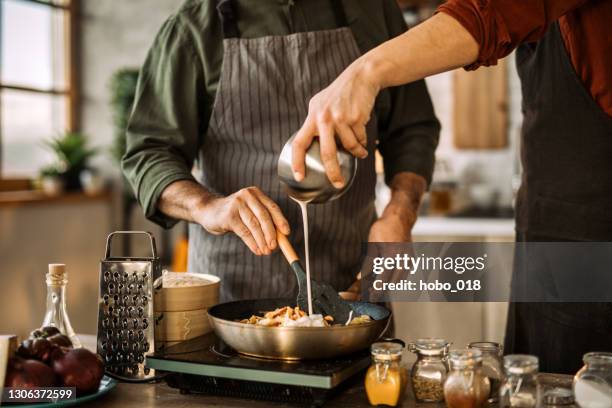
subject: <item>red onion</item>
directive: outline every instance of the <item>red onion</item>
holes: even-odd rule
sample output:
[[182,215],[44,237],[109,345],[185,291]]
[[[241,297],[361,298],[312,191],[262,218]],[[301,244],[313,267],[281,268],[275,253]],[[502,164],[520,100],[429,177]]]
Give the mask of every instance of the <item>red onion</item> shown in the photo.
[[62,347],[72,348],[74,346],[73,345],[69,337],[60,333],[47,337],[47,340],[54,345]]
[[56,378],[52,369],[48,366],[40,361],[29,359],[23,359],[19,357],[13,357],[8,360],[7,371],[5,382],[6,387],[28,388],[49,387],[56,385]]
[[82,348],[74,349],[58,348],[53,353],[51,358],[53,370],[61,379],[65,387],[76,387],[77,394],[86,394],[96,392],[104,373],[104,366],[101,358],[96,354],[86,349]]

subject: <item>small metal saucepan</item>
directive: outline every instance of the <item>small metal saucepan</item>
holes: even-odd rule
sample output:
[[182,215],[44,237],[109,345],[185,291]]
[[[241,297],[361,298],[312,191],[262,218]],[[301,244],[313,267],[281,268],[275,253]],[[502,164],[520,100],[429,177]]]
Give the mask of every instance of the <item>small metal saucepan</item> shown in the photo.
[[344,186],[338,189],[331,183],[326,173],[320,154],[320,145],[318,139],[314,139],[306,153],[305,162],[306,173],[304,178],[301,182],[297,182],[294,178],[291,164],[292,160],[292,146],[295,135],[293,135],[286,143],[282,150],[278,163],[278,174],[279,178],[284,185],[289,196],[298,201],[310,203],[324,203],[336,199],[346,192],[350,187],[356,174],[357,166],[357,159],[353,156],[340,145],[337,146],[337,157],[341,172],[345,182]]
[[365,302],[350,302],[357,315],[368,314],[373,320],[367,323],[346,326],[342,325],[327,327],[268,327],[241,323],[236,321],[257,314],[296,303],[294,299],[261,299],[229,302],[217,305],[208,310],[209,319],[217,336],[239,353],[257,357],[289,360],[312,359],[326,359],[350,354],[367,348],[383,334],[387,327],[392,313],[382,306]]

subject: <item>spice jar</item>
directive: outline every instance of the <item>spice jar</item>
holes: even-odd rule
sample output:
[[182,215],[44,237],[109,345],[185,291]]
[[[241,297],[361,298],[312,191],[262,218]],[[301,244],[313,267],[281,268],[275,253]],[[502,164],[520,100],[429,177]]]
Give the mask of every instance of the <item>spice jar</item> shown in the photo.
[[478,342],[473,342],[468,344],[468,348],[479,350],[482,354],[482,372],[488,377],[490,384],[490,391],[488,399],[489,402],[493,403],[499,401],[499,389],[503,376],[503,346],[499,343],[483,341]]
[[539,397],[537,384],[538,360],[537,356],[527,355],[517,355],[509,355],[504,357],[505,379],[500,388],[500,407],[525,408],[530,408],[538,406]]
[[612,353],[606,352],[593,352],[583,355],[584,366],[579,370],[574,379],[573,387],[576,402],[583,408],[608,408],[612,407]]
[[476,349],[452,350],[449,355],[450,365],[451,370],[444,385],[444,396],[446,404],[450,408],[477,408],[485,406],[490,392],[490,383],[488,378],[483,371],[483,355],[481,351]]
[[548,390],[544,391],[540,383],[541,392],[543,392],[543,396],[542,398],[544,406],[554,407],[558,407],[570,405],[573,405],[575,401],[573,392],[571,389],[560,387],[549,388]]
[[401,356],[404,345],[392,342],[378,342],[371,345],[371,353],[373,362],[366,374],[365,381],[365,387],[368,398],[371,405],[381,405],[396,406],[399,402],[407,383],[408,374],[406,368],[401,365]]
[[440,402],[444,400],[443,386],[448,373],[448,352],[450,345],[446,340],[434,338],[418,339],[416,342],[409,345],[409,350],[417,354],[417,359],[412,368],[411,375],[412,385],[415,397],[418,402]]

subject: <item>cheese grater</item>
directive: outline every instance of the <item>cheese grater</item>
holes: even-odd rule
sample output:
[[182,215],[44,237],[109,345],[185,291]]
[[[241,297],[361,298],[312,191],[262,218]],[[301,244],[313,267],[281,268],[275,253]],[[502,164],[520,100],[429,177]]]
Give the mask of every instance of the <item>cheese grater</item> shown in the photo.
[[[158,257],[154,238],[151,233],[142,231],[116,231],[107,236],[105,257],[100,263],[100,290],[98,316],[97,351],[105,362],[105,370],[112,376],[127,380],[144,380],[154,377],[154,371],[144,367],[145,354],[154,351],[154,328],[153,281],[160,273],[160,262]],[[114,235],[145,235],[149,238],[151,247],[151,257],[121,257],[111,256],[111,245]]]

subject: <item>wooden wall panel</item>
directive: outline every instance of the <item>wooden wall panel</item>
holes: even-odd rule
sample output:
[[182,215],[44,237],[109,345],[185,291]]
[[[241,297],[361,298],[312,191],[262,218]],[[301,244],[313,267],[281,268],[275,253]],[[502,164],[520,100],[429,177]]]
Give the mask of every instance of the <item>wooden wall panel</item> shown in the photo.
[[495,67],[482,67],[475,71],[466,71],[462,69],[454,71],[453,88],[454,111],[453,116],[453,134],[455,147],[459,149],[500,149],[508,146],[508,109],[507,96],[508,92],[506,60],[501,60]]

